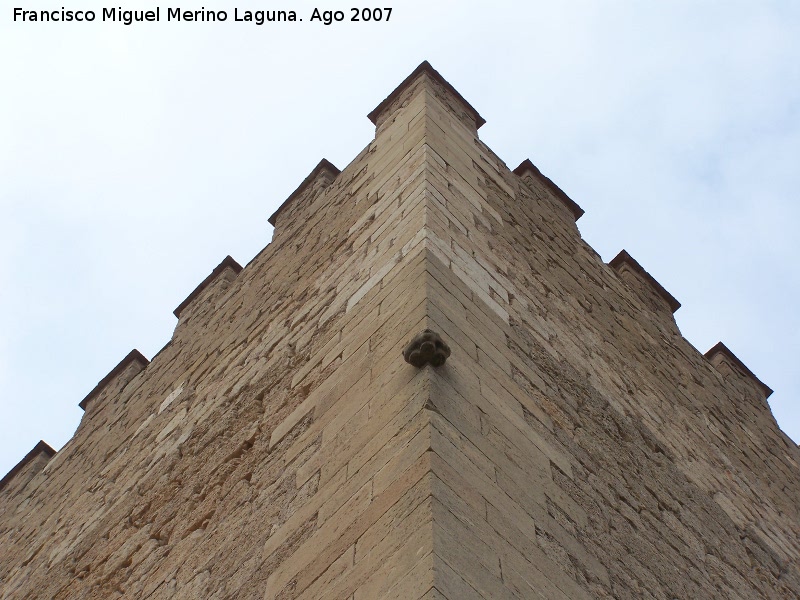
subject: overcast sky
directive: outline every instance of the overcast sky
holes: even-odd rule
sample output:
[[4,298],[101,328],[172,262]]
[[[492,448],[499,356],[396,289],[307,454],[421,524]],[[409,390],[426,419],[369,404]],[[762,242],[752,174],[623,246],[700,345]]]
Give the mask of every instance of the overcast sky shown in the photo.
[[[296,9],[303,22],[257,25],[231,22],[235,2],[205,2],[204,7],[229,10],[226,23],[13,23],[11,2],[0,10],[0,477],[42,439],[58,449],[71,437],[82,415],[77,403],[134,347],[150,358],[170,339],[176,320],[171,312],[228,253],[244,265],[271,240],[268,217],[324,156],[343,169],[374,136],[366,115],[425,58],[488,120],[479,135],[512,168],[528,157],[587,211],[579,223],[582,234],[607,262],[624,247],[684,306],[675,314],[683,335],[703,353],[720,339],[775,392],[769,402],[782,430],[800,442],[800,319],[798,315],[800,238],[800,2],[585,1],[484,3],[440,0],[387,2],[393,9],[389,23],[310,24],[313,2],[287,2],[270,7]],[[97,9],[102,4],[25,0],[25,8]],[[169,7],[154,1],[127,4],[134,8]],[[268,5],[250,1],[238,8],[260,9]],[[348,8],[348,4],[320,3],[320,8]]]

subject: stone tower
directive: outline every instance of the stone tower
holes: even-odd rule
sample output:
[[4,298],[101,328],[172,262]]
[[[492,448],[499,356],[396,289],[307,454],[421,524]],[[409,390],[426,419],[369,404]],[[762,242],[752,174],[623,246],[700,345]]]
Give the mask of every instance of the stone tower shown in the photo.
[[800,597],[800,450],[777,427],[765,400],[771,391],[721,343],[703,355],[682,337],[672,316],[679,303],[625,251],[607,265],[582,239],[575,223],[583,211],[528,160],[512,171],[477,138],[482,116],[425,62],[368,115],[376,127],[375,138],[342,172],[324,159],[271,218],[275,239],[243,269],[228,256],[175,311],[179,321],[170,342],[150,361],[134,350],[80,403],[86,412],[73,438],[57,453],[40,444],[0,483],[0,598],[397,599],[735,599]]

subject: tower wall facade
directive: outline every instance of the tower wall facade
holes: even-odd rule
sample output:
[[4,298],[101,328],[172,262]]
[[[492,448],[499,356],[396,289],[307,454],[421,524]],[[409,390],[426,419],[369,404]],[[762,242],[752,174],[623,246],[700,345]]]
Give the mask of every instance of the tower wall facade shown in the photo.
[[[673,317],[677,302],[627,253],[607,265],[581,238],[575,222],[583,211],[528,161],[512,172],[477,136],[483,118],[425,62],[371,113],[376,137],[342,172],[323,160],[273,217],[274,239],[244,270],[226,259],[176,311],[180,319],[170,342],[151,360],[124,361],[85,401],[86,413],[73,439],[24,484],[14,476],[0,492],[0,597],[7,598],[421,598],[794,598],[800,595],[799,449],[778,428],[766,403],[767,388],[725,348],[703,355],[682,337]],[[402,349],[425,328],[437,332],[452,351],[444,365],[416,367],[403,361]]]

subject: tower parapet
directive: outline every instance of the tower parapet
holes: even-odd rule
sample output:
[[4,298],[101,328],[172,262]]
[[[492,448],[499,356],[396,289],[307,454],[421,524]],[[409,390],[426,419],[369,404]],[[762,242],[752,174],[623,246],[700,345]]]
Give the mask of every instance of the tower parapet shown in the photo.
[[765,384],[732,352],[724,343],[720,341],[705,353],[704,355],[724,377],[732,376],[747,383],[751,387],[755,387],[761,400],[766,404],[766,401],[773,392],[771,388]]
[[785,440],[769,412],[730,400],[744,395],[738,377],[719,376],[708,363],[742,368],[722,347],[706,359],[678,333],[673,314],[680,304],[624,251],[608,266],[581,238],[575,220],[581,212],[529,164],[515,174],[477,137],[482,117],[426,62],[370,113],[376,136],[341,173],[324,160],[269,220],[278,227],[272,242],[243,269],[226,259],[176,311],[180,328],[148,366],[143,356],[106,377],[88,406],[100,406],[47,467],[32,494],[0,495],[0,582],[13,597],[259,597],[268,600],[484,598],[729,598],[800,597],[799,449]]
[[579,220],[585,211],[574,201],[556,184],[548,177],[543,174],[532,162],[530,159],[526,159],[512,171],[532,187],[539,185],[544,186],[559,199],[572,215],[575,221]]
[[339,174],[340,170],[327,160],[323,158],[314,168],[311,172],[268,219],[268,222],[275,227],[277,226],[277,219],[281,212],[287,209],[291,204],[299,199],[308,200],[330,184]]
[[241,272],[243,267],[228,254],[212,271],[174,310],[173,314],[180,320],[183,313],[189,307],[210,287],[219,281],[231,282]]
[[367,115],[371,122],[380,130],[386,119],[390,119],[395,111],[406,106],[417,93],[417,86],[422,86],[429,93],[440,100],[442,105],[471,129],[475,134],[486,121],[469,102],[464,99],[462,95],[433,68],[428,61],[424,61],[407,77],[381,102]]
[[44,467],[51,458],[56,454],[55,450],[42,440],[37,443],[32,450],[9,471],[0,481],[0,494],[15,495],[20,493],[28,484]]
[[627,252],[623,249],[608,263],[627,283],[639,291],[645,298],[650,297],[652,305],[665,306],[673,314],[680,308],[681,304]]
[[132,379],[147,367],[150,361],[146,358],[137,350],[133,349],[130,353],[123,358],[93,389],[78,405],[85,411],[90,402],[95,401],[109,395],[114,395],[119,394]]

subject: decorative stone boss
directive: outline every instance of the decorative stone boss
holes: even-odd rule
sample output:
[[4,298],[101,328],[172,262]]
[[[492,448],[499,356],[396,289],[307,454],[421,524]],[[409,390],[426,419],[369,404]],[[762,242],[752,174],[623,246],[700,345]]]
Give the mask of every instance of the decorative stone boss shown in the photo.
[[425,329],[414,337],[405,348],[403,352],[404,359],[410,364],[418,368],[423,368],[426,364],[430,364],[434,367],[438,367],[444,364],[451,352],[449,347],[442,339],[439,334],[429,329]]

